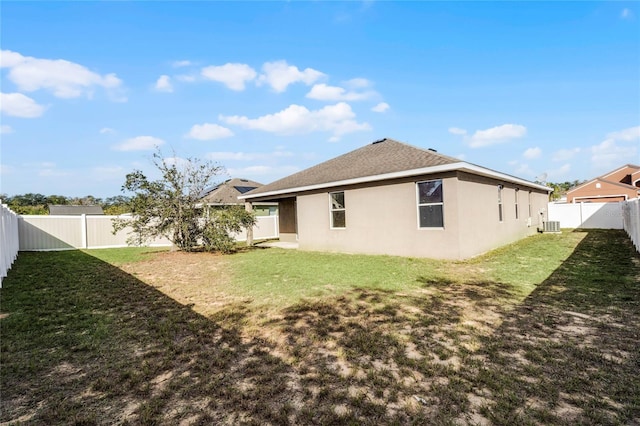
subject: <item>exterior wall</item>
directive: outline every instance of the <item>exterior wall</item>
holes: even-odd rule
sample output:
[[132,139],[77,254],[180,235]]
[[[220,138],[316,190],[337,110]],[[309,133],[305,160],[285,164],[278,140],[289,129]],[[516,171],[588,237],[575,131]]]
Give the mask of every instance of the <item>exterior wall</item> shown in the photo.
[[[538,227],[542,227],[542,221],[547,219],[547,210],[548,196],[546,192],[478,176],[464,173],[459,173],[458,190],[459,202],[458,215],[460,258],[468,258],[488,251],[503,245],[508,244],[535,233]],[[502,222],[499,218],[498,197],[498,185],[503,185],[502,194]],[[516,188],[518,204],[518,216],[516,219]]]
[[295,233],[280,233],[279,236],[279,240],[283,242],[291,242],[295,243],[298,242],[298,235]]
[[[352,253],[378,254],[449,259],[461,259],[474,256],[534,233],[546,212],[548,197],[546,192],[533,190],[532,195],[532,219],[528,221],[528,188],[521,188],[519,192],[519,219],[515,220],[515,186],[505,186],[503,193],[503,223],[498,220],[498,186],[501,182],[462,173],[450,173],[395,181],[376,185],[333,188],[329,191],[300,194],[298,198],[298,232],[300,249]],[[420,228],[418,222],[417,190],[416,182],[434,179],[443,179],[443,202],[444,228]],[[345,191],[346,225],[345,229],[330,229],[329,192]]]
[[[634,188],[625,188],[624,186],[613,184],[596,179],[582,186],[567,192],[567,203],[578,202],[614,202],[623,201],[626,199],[638,198],[638,190]],[[601,188],[598,188],[598,183]]]
[[[418,223],[416,180],[398,182],[384,185],[352,187],[345,190],[346,229],[330,229],[329,191],[298,196],[298,223],[299,249],[353,253],[380,254],[420,257],[447,258],[458,258],[457,203],[456,189],[457,181],[454,177],[443,178],[444,220],[444,229],[420,229]],[[340,188],[332,188],[331,192],[340,191]]]

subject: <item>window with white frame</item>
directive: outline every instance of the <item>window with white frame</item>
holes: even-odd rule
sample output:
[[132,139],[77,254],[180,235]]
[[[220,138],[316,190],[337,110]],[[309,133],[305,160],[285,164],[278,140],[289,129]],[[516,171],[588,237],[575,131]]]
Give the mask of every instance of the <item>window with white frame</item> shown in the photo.
[[515,215],[516,221],[519,217],[518,204],[518,198],[519,190],[517,187],[515,190]]
[[444,224],[443,215],[443,189],[442,180],[431,180],[433,181],[417,182],[418,202],[419,224],[419,228],[442,228]]
[[499,221],[502,222],[503,220],[503,208],[502,199],[503,185],[498,185],[498,207]]
[[330,193],[330,200],[331,228],[346,228],[346,219],[345,198],[343,190],[342,192],[336,192]]

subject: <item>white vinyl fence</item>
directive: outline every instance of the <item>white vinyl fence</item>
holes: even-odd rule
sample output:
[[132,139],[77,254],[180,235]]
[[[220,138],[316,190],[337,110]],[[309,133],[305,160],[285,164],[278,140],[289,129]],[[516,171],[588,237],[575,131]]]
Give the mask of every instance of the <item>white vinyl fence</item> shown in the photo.
[[622,216],[624,202],[614,203],[549,203],[548,208],[548,221],[560,221],[560,228],[612,229],[623,229],[623,221]]
[[622,207],[623,215],[623,221],[624,229],[627,233],[632,241],[638,252],[640,252],[640,199],[634,199],[629,201],[624,202]]
[[8,271],[17,257],[19,249],[18,215],[9,209],[6,205],[2,204],[0,208],[0,289],[2,286],[2,279],[7,276]]
[[[77,216],[25,215],[19,217],[19,250],[24,251],[38,251],[121,247],[127,247],[127,239],[132,233],[132,228],[126,228],[113,235],[112,230],[112,220],[119,216],[97,216],[85,215]],[[254,230],[254,240],[278,237],[278,216],[260,216]],[[165,238],[153,240],[149,245],[154,246],[170,246],[171,242]],[[235,237],[239,241],[246,241],[246,232]]]

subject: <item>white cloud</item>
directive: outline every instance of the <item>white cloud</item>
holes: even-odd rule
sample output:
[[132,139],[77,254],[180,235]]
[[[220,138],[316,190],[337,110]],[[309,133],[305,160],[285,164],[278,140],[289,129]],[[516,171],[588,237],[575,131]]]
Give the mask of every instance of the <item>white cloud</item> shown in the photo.
[[618,145],[614,139],[608,138],[599,144],[595,145],[590,148],[592,156],[591,160],[595,167],[600,170],[604,170],[619,166],[630,162],[630,159],[638,159],[638,146],[624,146]]
[[524,163],[520,163],[516,168],[515,171],[517,175],[523,176],[527,176],[527,177],[535,175],[535,173],[528,164]]
[[192,164],[189,160],[181,157],[167,157],[163,159],[163,161],[167,166],[175,166],[178,168],[186,168],[191,166]]
[[56,177],[67,176],[71,175],[70,171],[58,169],[55,163],[51,162],[43,162],[35,166],[39,169],[37,173],[39,177]]
[[351,89],[360,89],[370,87],[372,86],[372,82],[367,79],[363,78],[355,78],[345,82],[345,86],[346,86]]
[[25,118],[33,118],[41,116],[45,112],[45,107],[39,104],[31,98],[20,93],[0,93],[0,111],[9,116]]
[[215,161],[251,161],[272,159],[289,157],[294,156],[292,152],[279,150],[271,153],[258,153],[236,152],[211,152],[206,154],[206,158]]
[[369,99],[377,95],[377,93],[373,91],[360,92],[350,91],[340,87],[327,85],[323,83],[314,85],[310,91],[306,95],[307,98],[326,101],[357,101]]
[[295,166],[279,166],[277,167],[261,165],[256,165],[243,168],[229,168],[227,171],[230,176],[239,176],[243,177],[258,176],[278,176],[280,177],[292,174],[300,171],[300,168]]
[[451,127],[448,129],[449,133],[456,135],[466,135],[467,133],[468,132],[464,129],[459,128],[455,127]]
[[158,78],[158,79],[155,84],[155,89],[158,91],[165,92],[169,92],[167,93],[173,92],[173,87],[171,82],[171,78],[167,75],[163,75]]
[[174,61],[172,64],[173,67],[176,68],[186,67],[192,65],[192,62],[188,60],[180,60],[178,61]]
[[552,156],[552,161],[555,162],[562,162],[567,161],[571,159],[577,154],[581,152],[581,148],[573,148],[569,149],[561,149],[555,152]]
[[520,138],[526,134],[527,128],[521,125],[511,124],[506,124],[494,127],[489,129],[476,131],[472,136],[469,142],[470,147],[474,148],[483,147],[506,142],[511,139]]
[[7,125],[1,125],[0,128],[0,134],[9,134],[14,132],[13,128],[11,126]]
[[105,127],[101,129],[100,128],[99,133],[104,134],[112,134],[116,133],[114,129],[106,127]]
[[539,179],[542,181],[556,181],[567,177],[571,169],[571,165],[567,163],[556,169],[551,170],[543,174],[546,179]]
[[371,108],[371,111],[381,113],[385,112],[390,108],[389,104],[385,102],[381,102]]
[[607,139],[613,139],[623,141],[632,141],[640,138],[640,126],[636,126],[619,131],[610,133],[607,135]]
[[527,159],[536,159],[540,157],[542,153],[542,150],[538,147],[534,147],[532,148],[528,148],[528,149],[524,151],[523,156]]
[[189,132],[189,133],[184,136],[186,137],[199,140],[212,140],[226,138],[233,136],[234,134],[231,130],[225,127],[215,124],[205,123],[201,125],[194,125]]
[[261,74],[258,80],[259,83],[266,83],[272,87],[277,92],[284,92],[290,84],[301,82],[309,86],[326,75],[321,72],[307,67],[302,71],[295,66],[289,65],[285,60],[270,62],[265,63],[262,68],[263,74]]
[[175,76],[175,79],[180,81],[185,82],[191,83],[196,81],[198,77],[195,75],[185,74],[181,74],[183,75],[179,75]]
[[317,132],[331,132],[333,137],[337,138],[348,133],[371,130],[371,126],[367,123],[358,123],[355,119],[355,114],[348,104],[342,102],[337,104],[326,106],[321,109],[311,111],[304,107],[294,104],[279,112],[252,119],[245,116],[219,116],[220,120],[228,124],[250,129],[285,135],[302,134]]
[[92,175],[94,180],[98,181],[121,180],[126,175],[126,171],[124,167],[118,166],[98,166],[91,169]]
[[210,80],[220,82],[226,85],[230,90],[241,91],[245,89],[245,83],[253,80],[256,78],[257,74],[255,70],[246,64],[232,63],[228,63],[221,66],[210,66],[206,67],[201,70],[201,75]]
[[14,168],[10,166],[2,164],[0,164],[0,175],[6,175],[11,174],[14,172]]
[[626,8],[624,8],[621,12],[620,17],[623,19],[629,19],[633,18],[633,13],[630,9]]
[[54,96],[61,98],[76,98],[84,95],[90,98],[95,87],[103,87],[113,100],[122,101],[127,100],[122,95],[122,82],[114,73],[102,75],[98,74],[79,64],[62,59],[52,60],[24,56],[16,52],[2,50],[0,62],[2,66],[10,68],[8,79],[18,86],[18,90],[30,92],[42,89],[52,92]]
[[127,139],[118,144],[112,148],[119,151],[132,151],[149,150],[153,149],[157,146],[163,145],[166,142],[163,140],[155,137],[149,136],[140,136],[128,139]]
[[639,149],[638,143],[634,143],[630,146],[625,142],[634,142],[640,139],[640,126],[636,126],[607,134],[606,139],[599,144],[590,147],[591,159],[594,169],[605,172],[603,171],[625,164],[638,161]]

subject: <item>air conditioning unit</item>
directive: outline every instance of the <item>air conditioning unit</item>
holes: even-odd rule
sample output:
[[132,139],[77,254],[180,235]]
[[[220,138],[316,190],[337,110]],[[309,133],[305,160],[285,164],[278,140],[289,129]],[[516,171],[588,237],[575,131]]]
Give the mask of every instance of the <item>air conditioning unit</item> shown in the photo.
[[543,223],[543,232],[547,233],[548,232],[555,233],[559,233],[561,232],[560,227],[560,222],[558,221],[546,221],[544,222]]

